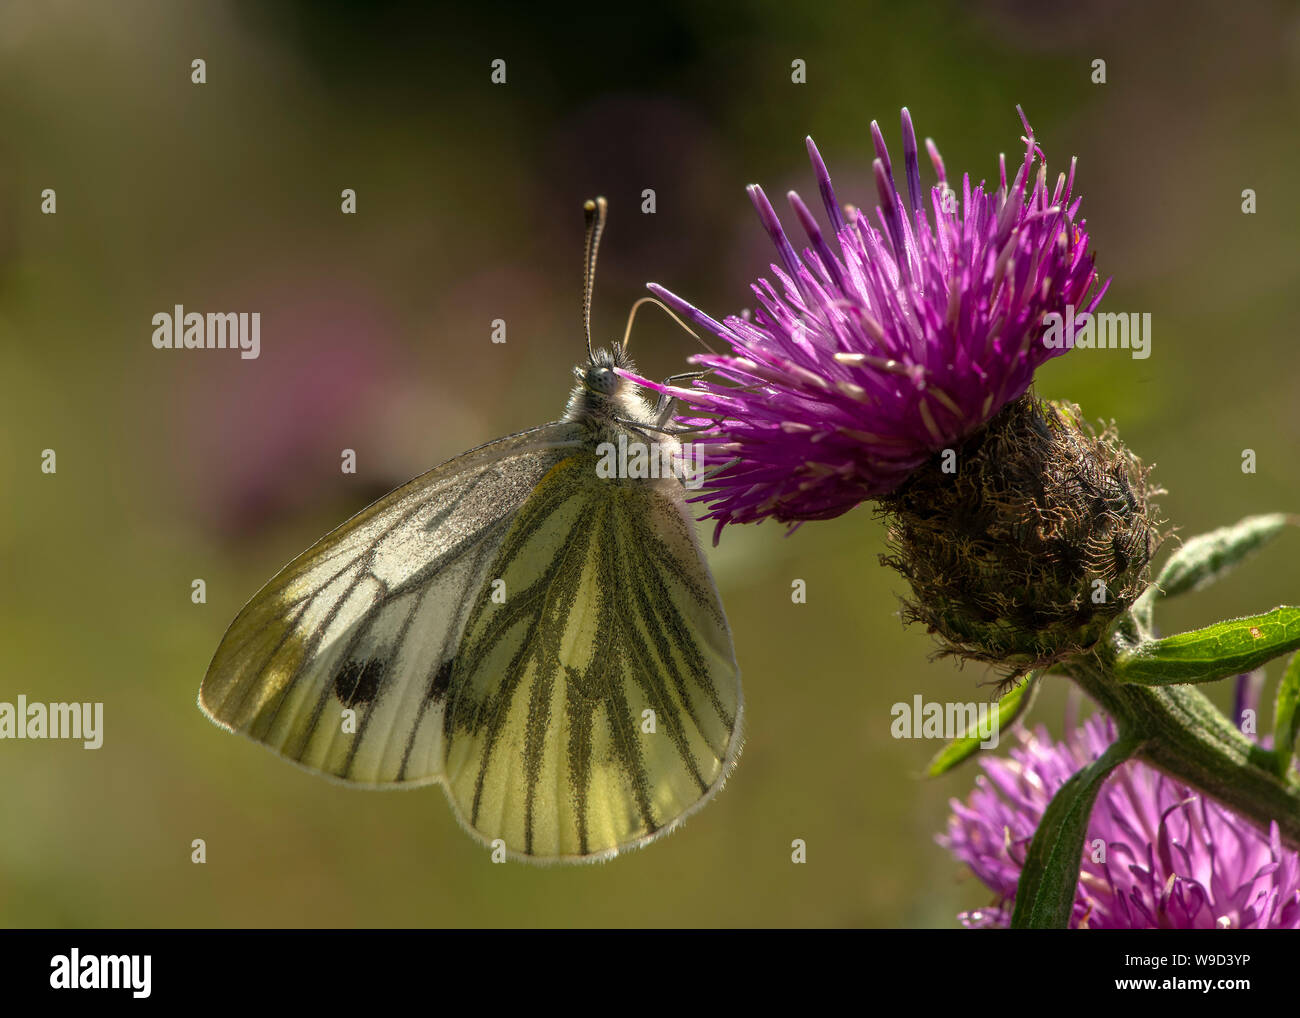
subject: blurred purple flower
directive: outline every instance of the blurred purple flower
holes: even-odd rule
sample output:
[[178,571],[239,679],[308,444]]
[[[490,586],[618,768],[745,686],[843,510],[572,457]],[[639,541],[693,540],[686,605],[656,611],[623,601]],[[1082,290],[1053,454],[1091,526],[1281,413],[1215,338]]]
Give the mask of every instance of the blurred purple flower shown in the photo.
[[[260,304],[277,309],[264,323],[263,336],[275,335],[275,343],[265,343],[258,360],[210,359],[174,393],[177,419],[223,422],[221,427],[191,428],[172,451],[192,509],[213,530],[228,537],[246,535],[266,526],[269,519],[297,514],[318,501],[330,478],[348,480],[339,470],[340,448],[360,448],[364,454],[381,444],[383,412],[406,395],[415,378],[402,351],[386,338],[396,331],[371,294],[362,290],[319,291],[315,285],[296,291],[288,280],[280,291]],[[368,457],[370,467],[362,476],[376,483],[364,493],[378,495],[401,479],[376,476],[378,456]]]
[[[1300,854],[1283,848],[1275,822],[1266,836],[1233,813],[1143,763],[1131,761],[1120,766],[1104,784],[1090,820],[1071,924],[1075,928],[1249,928],[1300,929]],[[953,799],[947,834],[938,839],[997,896],[994,906],[958,916],[967,927],[1006,927],[1009,923],[1021,867],[1034,832],[1050,799],[1073,773],[1099,756],[1116,737],[1112,721],[1103,715],[1093,715],[1065,743],[1054,743],[1042,728],[1032,734],[1020,733],[1020,744],[1008,758],[987,758],[968,802]],[[1093,862],[1096,840],[1104,844],[1104,862]]]
[[842,212],[821,157],[810,137],[806,142],[838,253],[833,249],[805,204],[793,190],[787,196],[811,246],[796,254],[762,188],[752,184],[748,192],[782,260],[770,267],[781,288],[762,278],[752,287],[759,307],[752,320],[730,315],[722,324],[655,283],[649,289],[689,320],[727,341],[731,352],[691,358],[715,373],[688,389],[634,380],[679,398],[696,413],[681,422],[702,429],[706,466],[716,468],[702,497],[718,527],[772,517],[785,521],[836,517],[863,500],[891,492],[932,454],[962,440],[1027,390],[1037,366],[1061,352],[1040,341],[1045,313],[1092,311],[1104,293],[1087,250],[1088,238],[1073,191],[1074,163],[1049,192],[1045,162],[1023,113],[1025,157],[1009,187],[1002,159],[999,188],[987,193],[964,175],[959,203],[933,141],[925,142],[939,182],[925,199],[910,114],[902,109],[906,198],[896,185],[883,136],[873,121],[874,173],[881,204],[872,219],[851,207]]

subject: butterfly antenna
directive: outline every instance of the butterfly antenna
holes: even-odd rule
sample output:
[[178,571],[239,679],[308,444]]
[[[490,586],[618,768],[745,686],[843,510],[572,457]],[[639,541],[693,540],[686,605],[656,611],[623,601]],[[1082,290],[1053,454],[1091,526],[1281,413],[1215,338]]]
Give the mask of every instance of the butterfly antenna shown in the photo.
[[715,353],[712,347],[693,330],[665,304],[653,296],[646,296],[637,300],[632,306],[630,310],[622,343],[622,351],[626,352],[635,317],[640,307],[647,302],[652,303],[661,308],[673,321],[694,338],[707,350],[711,353]]
[[583,324],[589,357],[594,360],[594,353],[592,345],[590,321],[595,272],[599,243],[606,222],[607,202],[602,196],[584,203],[584,210],[586,226],[585,240],[583,300]]

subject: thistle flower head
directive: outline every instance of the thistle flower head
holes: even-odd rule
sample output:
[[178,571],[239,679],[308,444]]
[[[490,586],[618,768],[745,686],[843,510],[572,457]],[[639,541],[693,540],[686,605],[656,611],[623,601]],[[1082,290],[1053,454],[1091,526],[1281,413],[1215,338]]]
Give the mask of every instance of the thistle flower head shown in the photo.
[[[1119,766],[1102,787],[1090,820],[1071,922],[1074,928],[1239,928],[1300,929],[1300,854],[1283,848],[1275,822],[1266,836],[1235,814],[1138,760]],[[1103,715],[1093,715],[1065,742],[1053,742],[1043,729],[1021,735],[1009,758],[982,759],[984,771],[967,801],[952,800],[947,834],[938,839],[996,896],[992,907],[962,914],[959,918],[968,927],[1007,927],[1019,877],[1033,834],[1051,798],[1072,774],[1101,755],[1116,736],[1112,721]]]
[[1039,364],[1063,351],[1042,343],[1041,326],[1046,313],[1094,309],[1101,295],[1074,186],[1074,165],[1049,188],[1045,161],[1025,118],[1024,156],[1010,182],[1002,159],[997,188],[962,180],[960,194],[949,187],[943,162],[932,141],[925,143],[939,183],[924,192],[910,114],[902,110],[905,189],[898,188],[883,134],[873,121],[874,173],[880,203],[872,215],[841,206],[812,138],[806,142],[830,228],[825,233],[803,200],[793,191],[787,197],[809,243],[797,253],[762,188],[752,185],[748,192],[780,256],[771,275],[752,286],[757,305],[752,319],[731,315],[721,323],[655,283],[649,288],[685,317],[726,341],[729,351],[692,358],[714,372],[691,389],[642,383],[682,399],[693,411],[682,423],[701,429],[707,465],[715,468],[702,499],[719,526],[773,517],[788,522],[835,517],[863,501],[892,491],[932,455],[971,434],[1026,391]]

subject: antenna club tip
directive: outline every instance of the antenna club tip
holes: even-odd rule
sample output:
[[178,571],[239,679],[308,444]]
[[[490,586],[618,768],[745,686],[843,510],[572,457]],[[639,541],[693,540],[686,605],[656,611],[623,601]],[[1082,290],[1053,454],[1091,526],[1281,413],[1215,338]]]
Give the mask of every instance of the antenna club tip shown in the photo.
[[599,196],[594,199],[589,199],[583,203],[584,216],[589,225],[603,223],[607,214],[607,200],[603,197]]

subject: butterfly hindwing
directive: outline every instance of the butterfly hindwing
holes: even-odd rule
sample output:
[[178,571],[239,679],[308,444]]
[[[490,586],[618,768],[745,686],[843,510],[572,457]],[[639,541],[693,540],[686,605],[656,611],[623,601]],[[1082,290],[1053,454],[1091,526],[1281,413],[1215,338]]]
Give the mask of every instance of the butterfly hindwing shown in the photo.
[[500,838],[511,852],[525,857],[582,858],[609,856],[665,832],[719,789],[738,753],[742,705],[738,670],[722,606],[682,504],[679,484],[671,480],[624,482],[597,479],[594,456],[583,449],[553,466],[515,516],[488,572],[504,584],[501,602],[482,596],[471,612],[450,674],[444,723],[447,789],[463,821],[487,842]]
[[548,469],[568,454],[576,439],[573,424],[556,423],[500,440],[458,457],[404,485],[336,529],[285,567],[244,607],[223,638],[202,685],[199,704],[214,721],[264,743],[293,761],[329,775],[364,784],[417,783],[438,779],[442,772],[442,706],[459,637],[513,516]]

